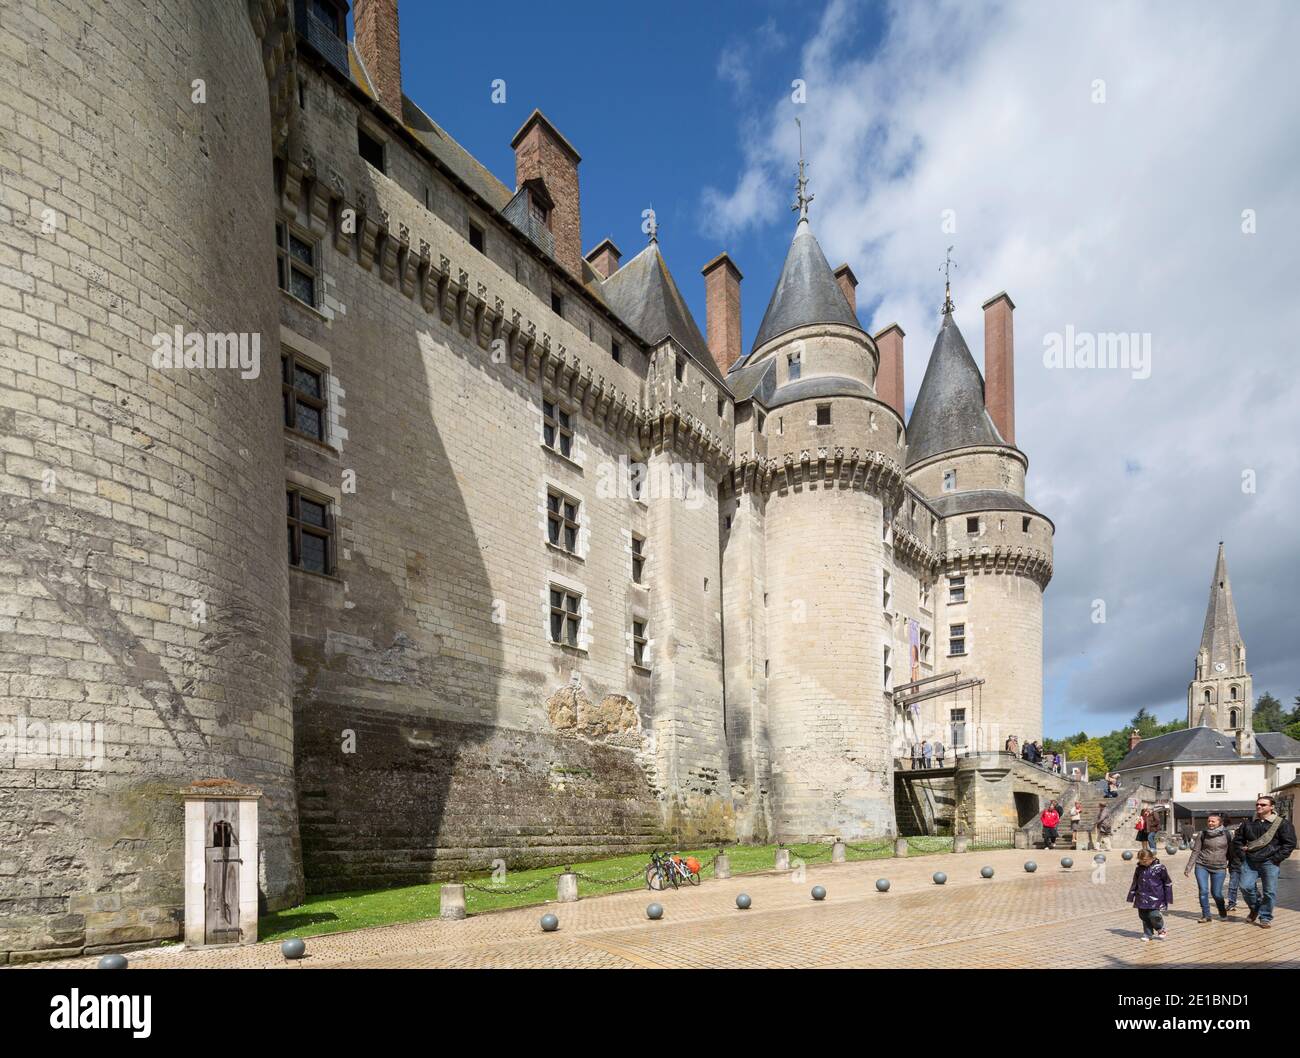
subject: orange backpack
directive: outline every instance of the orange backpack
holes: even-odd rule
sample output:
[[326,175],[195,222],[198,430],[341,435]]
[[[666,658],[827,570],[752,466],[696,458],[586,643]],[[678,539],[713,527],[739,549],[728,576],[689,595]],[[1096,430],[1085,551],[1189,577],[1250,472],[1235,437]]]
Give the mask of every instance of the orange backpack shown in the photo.
[[701,869],[701,864],[699,860],[693,857],[687,857],[685,861],[687,868],[693,874],[699,874]]

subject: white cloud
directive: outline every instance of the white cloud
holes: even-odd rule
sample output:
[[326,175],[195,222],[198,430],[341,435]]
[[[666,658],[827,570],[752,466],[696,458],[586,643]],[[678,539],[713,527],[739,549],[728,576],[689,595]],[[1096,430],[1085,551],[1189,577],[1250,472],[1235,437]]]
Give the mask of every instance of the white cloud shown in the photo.
[[[880,46],[864,52],[854,4],[831,3],[802,53],[808,104],[765,106],[741,131],[744,166],[731,191],[705,194],[715,231],[724,236],[786,217],[797,115],[802,117],[812,165],[814,227],[830,260],[849,260],[860,280],[859,303],[878,326],[897,319],[907,332],[907,400],[915,397],[938,323],[944,249],[955,242],[957,320],[978,360],[982,349],[982,300],[1005,288],[1017,302],[1017,441],[1031,458],[1029,499],[1056,521],[1056,573],[1045,604],[1048,730],[1104,729],[1145,705],[1175,716],[1193,666],[1218,539],[1224,540],[1257,693],[1269,690],[1288,703],[1300,690],[1294,603],[1300,584],[1300,350],[1300,281],[1294,261],[1300,226],[1300,103],[1293,43],[1300,30],[1300,8],[1279,3],[1250,8],[1204,4],[1178,19],[1156,4],[895,4]],[[1081,332],[1138,332],[1152,336],[1152,373],[1144,382],[1122,371],[1049,370],[1043,366],[1044,338],[1068,327]],[[1091,623],[1091,602],[1107,602],[1107,624]],[[1257,211],[1257,234],[1241,232],[1245,209]],[[940,230],[944,210],[956,211],[956,234]],[[1245,469],[1257,474],[1257,493],[1242,494]],[[750,277],[750,297],[767,298],[760,279]],[[1105,81],[1105,103],[1092,102],[1097,80]]]

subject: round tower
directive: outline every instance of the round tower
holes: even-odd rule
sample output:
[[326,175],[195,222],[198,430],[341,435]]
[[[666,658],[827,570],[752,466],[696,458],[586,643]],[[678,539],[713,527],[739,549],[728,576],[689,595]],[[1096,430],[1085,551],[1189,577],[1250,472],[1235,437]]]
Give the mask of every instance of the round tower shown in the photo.
[[854,839],[893,832],[891,713],[887,669],[900,663],[888,655],[893,639],[888,599],[890,564],[886,551],[886,509],[895,508],[903,486],[903,424],[896,412],[877,397],[875,386],[880,355],[837,282],[807,222],[802,217],[745,368],[763,376],[765,451],[772,473],[765,495],[765,608],[767,724],[770,748],[772,825],[779,840],[799,841],[838,835]]
[[939,539],[942,563],[935,593],[936,668],[983,679],[977,716],[963,715],[975,725],[968,744],[975,749],[1001,749],[1008,736],[1016,734],[1021,744],[1042,739],[1042,595],[1052,571],[1053,523],[1024,500],[1028,458],[1012,442],[1014,423],[1010,300],[1004,293],[985,303],[985,364],[991,380],[989,391],[954,319],[951,299],[946,300],[942,322],[907,428],[907,479],[941,516]]
[[223,776],[262,788],[260,897],[272,909],[293,902],[302,892],[294,798],[289,638],[270,104],[260,31],[275,23],[275,4],[215,4],[202,0],[154,0],[145,18],[136,5],[70,0],[57,21],[9,19],[11,77],[0,125],[21,177],[9,181],[4,239],[24,267],[5,278],[18,309],[6,313],[0,415],[6,455],[0,485],[5,531],[0,546],[5,602],[0,621],[0,723],[12,737],[13,752],[0,751],[0,826],[7,869],[0,871],[0,962],[61,955],[179,935],[182,906],[182,785]]

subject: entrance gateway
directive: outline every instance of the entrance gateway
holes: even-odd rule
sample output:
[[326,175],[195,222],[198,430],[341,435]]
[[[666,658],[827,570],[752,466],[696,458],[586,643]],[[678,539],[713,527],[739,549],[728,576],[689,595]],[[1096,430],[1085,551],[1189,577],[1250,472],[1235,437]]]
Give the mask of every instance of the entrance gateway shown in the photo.
[[257,936],[258,894],[258,803],[263,791],[228,779],[210,779],[197,781],[181,791],[185,801],[185,942],[188,947],[256,942]]

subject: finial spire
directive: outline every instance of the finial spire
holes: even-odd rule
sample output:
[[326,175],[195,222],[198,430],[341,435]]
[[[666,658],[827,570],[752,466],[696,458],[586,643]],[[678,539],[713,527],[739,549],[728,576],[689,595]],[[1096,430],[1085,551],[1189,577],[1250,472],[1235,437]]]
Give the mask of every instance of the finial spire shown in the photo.
[[799,149],[800,155],[796,187],[796,200],[791,209],[798,212],[800,221],[806,221],[808,217],[808,206],[815,196],[807,194],[807,181],[802,134],[802,128],[800,118],[795,118],[799,131]]
[[647,223],[648,241],[651,245],[658,242],[658,228],[657,215],[651,201]]
[[942,313],[945,315],[951,314],[955,309],[955,305],[952,300],[950,290],[950,270],[956,266],[951,257],[951,252],[954,247],[949,245],[946,255],[945,263],[942,269],[945,275],[945,296]]

